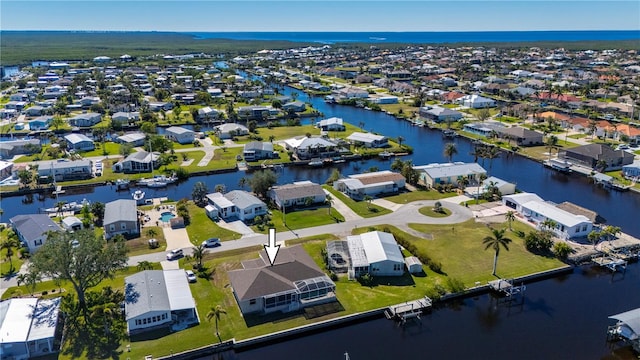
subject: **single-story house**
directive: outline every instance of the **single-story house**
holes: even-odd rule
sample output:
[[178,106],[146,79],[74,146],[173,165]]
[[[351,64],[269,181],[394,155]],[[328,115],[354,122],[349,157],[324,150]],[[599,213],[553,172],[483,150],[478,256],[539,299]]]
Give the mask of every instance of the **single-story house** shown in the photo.
[[479,95],[474,94],[472,95],[466,95],[455,100],[455,102],[463,106],[466,106],[472,108],[488,108],[497,106],[495,100],[483,97]]
[[28,122],[29,128],[32,132],[33,131],[45,130],[49,128],[53,120],[53,116],[41,116],[29,121]]
[[308,181],[302,181],[273,187],[268,193],[268,197],[275,203],[277,207],[281,209],[285,207],[305,206],[308,202],[312,204],[324,203],[326,199],[326,194],[321,185]]
[[168,111],[172,109],[173,107],[173,103],[171,102],[149,102],[149,107],[151,111]]
[[33,106],[28,108],[24,111],[27,116],[40,116],[44,114],[45,112],[45,108],[41,106]]
[[514,184],[493,176],[492,176],[484,180],[483,184],[477,184],[474,186],[468,186],[464,189],[466,194],[472,197],[476,197],[481,196],[486,193],[490,192],[491,187],[495,187],[499,192],[502,196],[514,194],[516,190],[516,185]]
[[216,192],[207,195],[208,203],[217,209],[218,215],[220,218],[225,219],[236,217],[240,220],[245,221],[251,220],[257,216],[266,214],[267,210],[267,205],[255,196],[248,192],[240,190],[234,190],[223,195],[223,194]]
[[388,138],[384,136],[371,133],[354,132],[346,138],[350,142],[355,145],[370,148],[378,148],[385,147],[389,146],[388,142]]
[[536,131],[530,130],[526,128],[515,126],[516,127],[502,128],[496,128],[496,131],[500,137],[508,139],[513,139],[518,146],[532,146],[539,145],[543,144],[543,134]]
[[554,221],[556,225],[552,230],[558,238],[567,239],[579,237],[585,237],[593,230],[593,224],[585,215],[575,215],[559,208],[552,204],[546,202],[536,201],[532,201],[522,204],[521,214],[531,221],[535,222],[538,227],[542,227],[542,223],[548,219]]
[[213,108],[209,107],[204,107],[200,109],[199,109],[197,113],[197,116],[196,121],[200,123],[204,122],[205,123],[211,122],[218,119],[220,116],[220,112],[217,110]]
[[244,145],[243,153],[243,157],[245,161],[256,161],[265,159],[269,159],[278,158],[279,154],[273,150],[274,148],[272,142],[266,142],[254,141]]
[[420,173],[420,182],[431,189],[437,185],[443,185],[450,184],[457,186],[459,178],[466,178],[468,182],[467,186],[473,186],[474,184],[478,184],[480,175],[484,174],[486,177],[487,171],[476,163],[469,163],[455,162],[453,163],[446,163],[440,164],[436,163],[420,166],[414,166],[414,169]]
[[38,169],[38,176],[41,178],[51,177],[57,181],[78,180],[91,178],[93,175],[93,161],[84,159],[83,160],[65,161],[53,161],[47,164],[41,164]]
[[372,99],[372,102],[378,104],[397,104],[398,102],[398,97],[396,96],[381,96]]
[[103,225],[106,239],[109,239],[118,234],[131,237],[140,234],[140,227],[137,214],[136,200],[120,199],[105,204]]
[[162,328],[172,327],[172,330],[180,330],[199,323],[199,320],[195,304],[187,278],[183,269],[173,270],[147,270],[125,277],[125,316],[129,335]]
[[249,135],[249,130],[244,126],[239,124],[233,123],[225,123],[227,124],[222,124],[214,127],[216,133],[220,139],[229,139],[235,136]]
[[338,154],[337,145],[331,141],[320,137],[309,137],[303,136],[284,140],[285,148],[289,151],[293,151],[299,159],[304,160],[318,157],[319,158],[324,158],[333,156]]
[[345,130],[345,126],[343,123],[343,118],[332,117],[330,118],[321,120],[317,123],[316,127],[322,130],[323,131],[343,131]]
[[464,117],[462,113],[454,110],[443,107],[433,106],[435,107],[421,107],[419,110],[419,115],[423,118],[439,123],[444,122],[453,122],[458,121]]
[[165,136],[166,138],[181,144],[186,144],[193,143],[195,139],[195,132],[191,130],[181,127],[176,126],[172,126],[165,129]]
[[297,100],[296,101],[290,102],[283,105],[282,104],[282,109],[286,111],[300,112],[304,112],[306,110],[306,106],[304,102]]
[[389,233],[376,231],[356,235],[348,236],[347,238],[350,262],[348,271],[349,277],[353,279],[368,273],[374,276],[402,276],[404,273],[404,259],[400,249],[393,235]]
[[111,167],[114,172],[135,173],[140,172],[150,172],[154,169],[158,167],[159,153],[152,153],[145,151],[139,151],[129,155],[124,159],[118,162]]
[[86,151],[90,151],[95,149],[95,145],[93,141],[84,134],[73,133],[71,134],[63,136],[67,143],[67,150]]
[[229,271],[228,274],[234,296],[243,315],[253,313],[264,314],[278,311],[285,312],[296,311],[305,307],[335,301],[335,284],[318,266],[300,245],[289,247],[281,247],[272,267],[265,251],[261,251],[259,259],[242,261],[243,269]]
[[262,120],[266,116],[270,115],[270,108],[263,106],[244,106],[238,108],[237,112],[239,117],[243,119],[249,119]]
[[40,152],[42,148],[40,139],[29,139],[27,140],[16,140],[4,141],[0,142],[0,156],[3,158],[8,158],[12,157],[16,155],[25,154],[30,154]]
[[85,114],[80,114],[73,117],[69,119],[70,125],[78,127],[89,127],[98,124],[102,119],[102,115],[98,113],[83,113]]
[[374,197],[378,195],[396,193],[406,185],[406,178],[400,174],[386,170],[382,171],[351,175],[346,178],[334,181],[333,188],[348,195],[350,197],[357,200],[362,200],[366,195]]
[[343,97],[349,99],[357,98],[362,99],[366,99],[370,96],[369,95],[368,91],[365,90],[360,88],[348,86],[337,90],[336,93],[338,96]]
[[31,253],[33,253],[41,247],[47,239],[47,233],[50,231],[58,231],[63,230],[46,214],[29,214],[25,215],[18,215],[11,218],[10,223],[12,228],[22,243],[26,245]]
[[115,139],[115,142],[122,144],[127,144],[133,146],[131,147],[136,147],[143,146],[145,142],[146,138],[145,134],[141,132],[132,132],[134,133],[129,133],[119,136]]
[[600,168],[600,162],[606,162],[607,165],[604,171],[620,170],[625,165],[633,163],[635,155],[623,150],[613,150],[610,146],[603,144],[588,144],[560,151],[558,155],[558,159],[563,159],[573,163],[579,164],[591,168]]
[[463,131],[482,136],[489,137],[492,133],[496,133],[506,127],[499,125],[495,123],[468,123],[463,125]]
[[61,297],[51,299],[29,298],[13,298],[0,302],[0,358],[5,359],[28,359],[43,356],[51,356],[59,351],[59,346],[62,336],[62,322],[60,314]]
[[503,196],[501,201],[505,205],[515,210],[519,213],[522,213],[523,211],[522,205],[529,202],[534,201],[542,202],[545,201],[536,194],[532,193],[528,193],[520,193],[508,195]]
[[140,118],[140,113],[138,112],[116,112],[111,116],[112,121],[117,122],[121,124],[128,124],[136,122],[141,119]]

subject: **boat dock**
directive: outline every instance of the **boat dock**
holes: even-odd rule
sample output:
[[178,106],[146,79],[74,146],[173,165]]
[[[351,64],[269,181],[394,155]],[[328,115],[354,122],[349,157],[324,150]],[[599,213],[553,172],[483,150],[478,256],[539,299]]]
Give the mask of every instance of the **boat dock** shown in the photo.
[[62,189],[62,186],[58,185],[57,185],[52,193],[54,195],[58,195],[66,193],[64,192],[66,191]]
[[627,268],[628,261],[613,255],[610,255],[603,253],[601,255],[597,255],[592,258],[592,262],[602,267],[605,267],[609,269],[613,272],[620,271],[618,270],[626,271],[626,266]]
[[393,319],[400,321],[403,324],[409,319],[415,318],[419,320],[423,310],[431,308],[432,304],[432,300],[428,297],[424,296],[426,297],[420,299],[399,304],[388,307],[384,312],[386,318],[390,320]]
[[507,297],[513,298],[518,295],[522,295],[526,289],[526,287],[523,283],[519,286],[514,285],[512,280],[500,279],[495,280],[488,282],[490,288],[495,291]]

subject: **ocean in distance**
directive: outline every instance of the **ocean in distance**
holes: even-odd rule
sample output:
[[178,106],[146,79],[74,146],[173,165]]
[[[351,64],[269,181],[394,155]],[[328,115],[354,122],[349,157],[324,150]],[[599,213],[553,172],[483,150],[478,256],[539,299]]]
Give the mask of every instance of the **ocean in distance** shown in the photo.
[[297,42],[314,42],[324,44],[364,42],[365,43],[456,43],[479,42],[518,42],[541,41],[594,41],[627,40],[640,39],[640,30],[586,30],[584,31],[490,31],[468,32],[191,32],[185,33],[193,36],[197,39],[212,39],[253,40],[285,40]]

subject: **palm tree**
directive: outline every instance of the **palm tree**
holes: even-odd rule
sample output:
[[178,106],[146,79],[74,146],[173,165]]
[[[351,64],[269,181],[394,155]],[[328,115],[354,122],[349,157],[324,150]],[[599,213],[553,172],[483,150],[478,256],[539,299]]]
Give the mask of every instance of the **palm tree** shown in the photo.
[[275,135],[271,135],[269,136],[269,140],[272,144],[275,139],[276,138]]
[[147,234],[150,238],[154,238],[158,233],[156,229],[150,228],[147,230]]
[[242,190],[248,183],[248,179],[245,177],[241,177],[238,182],[238,184],[241,188]]
[[330,194],[326,194],[326,198],[325,196],[326,201],[329,206],[328,210],[328,214],[331,215],[331,210],[334,199],[333,198]]
[[453,143],[449,143],[445,144],[444,152],[444,156],[449,160],[447,161],[452,162],[453,155],[457,154],[458,152],[455,144]]
[[549,231],[553,231],[557,226],[559,224],[555,221],[551,219],[547,218],[541,224],[542,227]]
[[483,243],[485,246],[485,250],[491,248],[495,251],[494,260],[493,270],[492,275],[496,276],[497,261],[498,259],[500,248],[501,247],[508,251],[508,244],[512,242],[512,240],[504,236],[505,229],[492,229],[493,236],[487,236],[483,239]]
[[144,260],[137,263],[137,269],[141,271],[144,270],[152,270],[153,268],[153,264],[149,261]]
[[370,195],[366,195],[363,197],[363,201],[367,202],[367,209],[370,210],[370,206],[373,199]]
[[596,168],[600,170],[600,172],[604,172],[608,166],[608,164],[606,160],[604,159],[599,159],[596,163]]
[[199,245],[193,248],[193,255],[192,253],[193,258],[197,261],[197,267],[198,269],[202,269],[203,265],[202,264],[203,258],[205,254],[205,247],[203,244],[199,244]]
[[515,221],[515,212],[513,211],[509,211],[505,214],[505,218],[508,222],[509,226],[509,230],[512,231],[512,222]]
[[219,333],[218,327],[218,323],[222,314],[226,314],[227,312],[219,305],[214,306],[216,307],[211,307],[210,310],[206,315],[207,320],[210,321],[215,318],[215,323],[216,335],[221,343],[221,339]]
[[549,159],[551,159],[552,151],[553,149],[557,147],[558,140],[557,136],[553,135],[552,135],[547,138],[547,147],[549,150]]
[[489,170],[493,169],[492,168],[492,165],[493,159],[497,158],[500,154],[500,151],[498,147],[494,146],[487,148],[484,155],[484,156],[489,159],[490,164],[489,165]]
[[487,178],[487,175],[483,173],[481,173],[478,177],[478,192],[476,198],[476,204],[480,203],[479,202],[480,194],[480,188],[484,182]]
[[466,187],[469,183],[469,179],[466,177],[461,177],[457,179],[457,183],[458,187],[463,194]]
[[0,243],[0,250],[6,250],[5,257],[10,263],[10,267],[8,273],[10,274],[14,272],[14,267],[12,261],[13,256],[15,253],[14,249],[19,247],[20,243],[17,237],[13,231],[11,231],[6,240]]
[[58,216],[62,216],[63,211],[62,210],[64,206],[66,203],[66,201],[58,201],[55,206],[57,210]]
[[397,141],[399,145],[400,148],[402,148],[402,143],[404,142],[405,138],[402,136],[398,136]]

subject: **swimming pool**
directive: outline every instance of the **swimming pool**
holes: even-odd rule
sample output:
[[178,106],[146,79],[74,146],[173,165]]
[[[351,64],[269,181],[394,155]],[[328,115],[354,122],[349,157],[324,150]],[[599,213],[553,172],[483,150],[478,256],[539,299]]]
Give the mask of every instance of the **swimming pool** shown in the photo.
[[177,215],[175,215],[171,212],[163,212],[161,215],[160,220],[163,222],[169,222],[170,220],[171,219],[175,217]]

